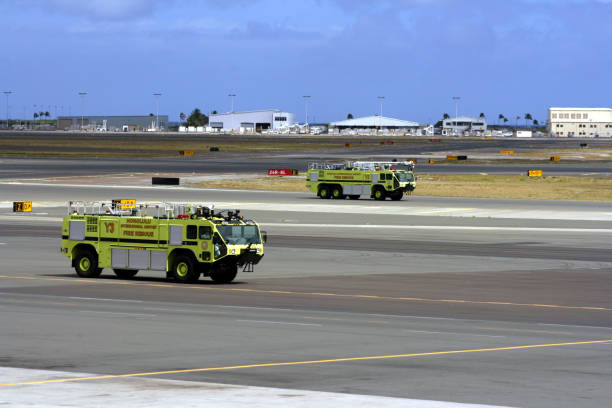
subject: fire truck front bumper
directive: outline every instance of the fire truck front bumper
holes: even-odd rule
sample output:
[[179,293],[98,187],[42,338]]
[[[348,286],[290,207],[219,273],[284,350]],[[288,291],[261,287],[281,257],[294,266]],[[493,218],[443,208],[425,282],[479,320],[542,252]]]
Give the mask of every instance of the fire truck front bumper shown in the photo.
[[254,265],[258,263],[263,257],[263,251],[260,249],[250,248],[252,249],[245,248],[240,251],[240,254],[238,255],[237,264],[242,265],[250,264]]

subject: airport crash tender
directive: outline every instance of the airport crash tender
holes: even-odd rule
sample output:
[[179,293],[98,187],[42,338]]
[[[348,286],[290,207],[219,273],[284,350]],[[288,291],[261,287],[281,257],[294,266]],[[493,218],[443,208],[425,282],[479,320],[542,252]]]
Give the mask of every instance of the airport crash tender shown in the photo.
[[[404,194],[409,194],[416,188],[416,179],[414,175],[414,165],[413,161],[401,162],[348,162],[342,163],[310,162],[306,179],[306,187],[322,199],[334,198],[341,199],[348,197],[352,199],[357,199],[362,195],[366,195],[377,200],[384,200],[388,197],[392,200],[401,200]],[[404,166],[406,169],[398,169],[397,166]]]
[[225,283],[231,282],[237,274],[239,266],[245,272],[253,272],[253,266],[259,262],[264,254],[263,244],[266,240],[266,233],[261,231],[256,221],[246,219],[239,214],[239,210],[224,210],[218,211],[202,205],[169,203],[138,205],[133,204],[70,202],[68,206],[68,215],[63,219],[61,252],[72,261],[72,265],[80,277],[97,278],[104,268],[111,268],[119,278],[131,278],[140,270],[166,271],[166,277],[181,282],[195,282],[201,275],[210,277],[214,282]]

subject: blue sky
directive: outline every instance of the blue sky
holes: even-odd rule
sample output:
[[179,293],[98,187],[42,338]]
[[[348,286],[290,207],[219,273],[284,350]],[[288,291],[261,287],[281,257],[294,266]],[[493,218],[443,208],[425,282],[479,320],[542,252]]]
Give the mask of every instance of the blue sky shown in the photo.
[[[500,113],[510,118],[527,113],[544,122],[548,106],[611,107],[612,33],[612,0],[260,0],[1,0],[0,5],[0,90],[14,90],[9,100],[11,117],[32,116],[33,104],[57,114],[81,114],[78,91],[86,91],[85,114],[147,114],[156,110],[153,92],[161,92],[160,114],[169,114],[171,121],[199,106],[204,112],[230,110],[229,93],[235,93],[235,110],[277,108],[297,113],[299,121],[304,121],[304,95],[310,95],[309,119],[322,122],[344,119],[349,112],[358,117],[379,113],[379,96],[384,96],[383,115],[422,122],[435,122],[446,112],[454,116],[455,106],[451,96],[460,96],[459,114],[476,115],[483,111],[492,123]],[[0,102],[0,117],[7,115],[4,97]]]

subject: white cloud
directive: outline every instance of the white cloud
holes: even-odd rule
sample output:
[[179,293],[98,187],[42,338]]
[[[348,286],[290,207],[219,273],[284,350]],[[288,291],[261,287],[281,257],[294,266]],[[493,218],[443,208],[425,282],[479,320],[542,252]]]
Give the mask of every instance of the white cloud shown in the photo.
[[89,0],[85,1],[79,0],[52,0],[46,3],[47,7],[59,12],[66,14],[71,14],[84,15],[93,19],[114,20],[137,19],[151,15],[156,5],[157,0]]

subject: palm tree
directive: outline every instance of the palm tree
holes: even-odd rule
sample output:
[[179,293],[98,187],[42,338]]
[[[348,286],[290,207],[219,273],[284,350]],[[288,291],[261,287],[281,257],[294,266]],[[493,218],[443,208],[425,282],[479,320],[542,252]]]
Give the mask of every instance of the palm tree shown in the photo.
[[485,119],[483,118],[485,118],[485,114],[481,112],[479,116],[479,118]]
[[48,118],[50,117],[50,112],[48,111],[45,112],[45,117]]
[[41,122],[44,115],[44,112],[42,111],[39,112],[39,118]]
[[347,118],[348,119],[352,119],[355,117],[353,117],[352,113],[348,113]]
[[443,115],[443,119],[449,119],[450,117],[448,113],[444,113]]
[[498,116],[498,123],[499,125],[499,121],[504,119],[504,115],[500,113]]
[[539,124],[538,120],[537,119],[533,119],[533,125],[537,127]]
[[504,124],[505,123],[509,122],[507,121],[509,120],[505,117],[503,117]]
[[520,116],[516,116],[515,128],[516,127],[518,127],[518,121],[520,120]]
[[33,117],[35,120],[37,119],[39,115],[37,114],[39,113],[34,112]]
[[528,126],[527,123],[529,121],[533,120],[533,119],[530,113],[526,113],[524,118],[526,122],[526,126]]

